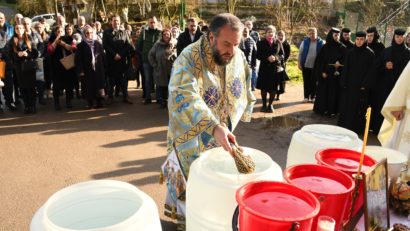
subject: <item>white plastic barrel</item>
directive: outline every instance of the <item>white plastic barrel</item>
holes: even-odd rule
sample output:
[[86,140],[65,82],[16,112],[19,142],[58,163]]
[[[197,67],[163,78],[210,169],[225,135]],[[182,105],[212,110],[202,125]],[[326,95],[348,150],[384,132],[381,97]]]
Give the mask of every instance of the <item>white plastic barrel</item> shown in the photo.
[[389,176],[393,179],[397,178],[400,175],[402,167],[404,167],[407,163],[408,159],[407,155],[396,150],[379,146],[366,146],[366,150],[365,153],[373,158],[378,162],[385,158],[387,158],[388,168],[388,172]]
[[318,150],[326,148],[343,148],[357,151],[361,149],[362,143],[357,134],[347,129],[338,126],[318,124],[311,124],[303,127],[294,133],[288,150],[287,162],[286,167],[298,164],[316,163],[315,155]]
[[187,231],[232,231],[232,219],[234,211],[237,205],[235,198],[235,194],[237,189],[248,182],[262,180],[279,181],[283,181],[282,171],[279,165],[274,162],[268,155],[260,151],[250,148],[244,147],[244,153],[251,156],[256,165],[255,172],[248,174],[240,174],[237,170],[232,156],[221,148],[216,148],[206,151],[196,160],[192,163],[187,184],[186,199],[186,223]]
[[132,231],[162,231],[157,207],[152,198],[131,184],[119,181],[109,180],[96,180],[75,184],[65,188],[53,194],[46,202],[36,213],[33,218],[30,225],[30,231]]

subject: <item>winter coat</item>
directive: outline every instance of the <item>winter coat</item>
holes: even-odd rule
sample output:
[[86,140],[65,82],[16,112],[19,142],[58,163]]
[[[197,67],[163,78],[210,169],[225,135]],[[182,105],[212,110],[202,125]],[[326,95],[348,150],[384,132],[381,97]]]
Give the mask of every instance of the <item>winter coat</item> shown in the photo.
[[[84,41],[77,45],[77,50],[75,55],[76,73],[80,77],[82,84],[82,89],[83,97],[88,100],[92,100],[99,96],[99,90],[105,88],[105,69],[106,63],[104,51],[102,45],[96,39],[94,42],[94,48],[92,53],[90,46]],[[94,65],[92,61],[94,55]]]
[[203,34],[200,30],[199,27],[197,30],[194,36],[194,40],[192,42],[191,37],[188,28],[186,28],[184,32],[179,35],[177,45],[177,55],[179,56],[183,49],[192,43],[196,42]]
[[152,66],[154,71],[153,74],[154,80],[156,85],[164,87],[168,86],[169,81],[171,72],[172,65],[176,57],[176,40],[173,39],[167,44],[161,40],[154,44],[154,45],[150,51],[148,57],[149,61]]

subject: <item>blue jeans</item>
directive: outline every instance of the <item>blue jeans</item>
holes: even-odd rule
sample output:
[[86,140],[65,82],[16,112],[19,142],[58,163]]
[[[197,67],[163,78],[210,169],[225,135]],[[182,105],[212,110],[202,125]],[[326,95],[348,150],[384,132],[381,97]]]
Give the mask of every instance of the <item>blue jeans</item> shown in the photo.
[[255,69],[252,69],[252,72],[251,85],[252,90],[254,90],[256,86],[257,80],[257,73]]
[[153,68],[149,63],[145,62],[143,64],[145,79],[145,99],[148,101],[152,100],[151,95],[153,84]]

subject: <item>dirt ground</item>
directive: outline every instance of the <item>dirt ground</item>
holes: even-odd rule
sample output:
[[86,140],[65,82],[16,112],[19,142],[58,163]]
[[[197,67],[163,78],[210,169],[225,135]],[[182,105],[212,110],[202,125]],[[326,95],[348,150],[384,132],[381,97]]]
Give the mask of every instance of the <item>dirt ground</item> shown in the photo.
[[[0,231],[19,231],[28,230],[33,215],[38,208],[42,206],[53,193],[71,184],[96,179],[112,179],[131,183],[152,197],[157,204],[161,218],[163,230],[175,230],[175,226],[163,214],[163,205],[166,186],[158,184],[159,169],[166,156],[167,111],[154,104],[146,106],[142,104],[141,90],[130,84],[131,97],[135,105],[125,105],[117,98],[114,104],[107,108],[92,110],[85,110],[85,101],[74,100],[74,110],[55,112],[52,108],[51,98],[46,106],[40,106],[38,115],[23,115],[21,109],[17,112],[6,111],[0,114],[0,220]],[[274,104],[275,112],[269,114],[260,112],[260,99],[254,109],[253,119],[251,123],[241,123],[234,133],[240,145],[258,149],[270,155],[283,169],[285,167],[287,150],[293,133],[304,125],[314,123],[335,124],[337,119],[318,116],[312,112],[312,104],[302,104],[303,88],[301,84],[288,84],[287,92]],[[369,144],[376,144],[377,140],[374,135],[370,135]],[[259,99],[259,94],[255,92]]]

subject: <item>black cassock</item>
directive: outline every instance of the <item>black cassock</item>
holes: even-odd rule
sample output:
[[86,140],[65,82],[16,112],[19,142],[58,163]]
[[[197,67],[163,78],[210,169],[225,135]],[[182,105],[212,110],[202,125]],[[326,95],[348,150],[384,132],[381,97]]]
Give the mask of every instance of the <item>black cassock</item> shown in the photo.
[[[378,133],[383,122],[384,118],[380,112],[387,98],[394,86],[397,80],[406,66],[410,59],[410,49],[405,46],[404,43],[401,45],[396,44],[393,39],[392,46],[384,49],[379,58],[377,62],[377,80],[375,84],[374,89],[375,95],[372,94],[373,99],[372,102],[372,118],[370,127],[374,132]],[[393,62],[393,69],[391,70],[386,69],[386,63],[390,61]]]
[[356,46],[347,52],[344,62],[344,68],[341,77],[341,81],[340,112],[338,125],[358,133],[362,133],[364,129],[366,119],[365,116],[368,105],[368,91],[375,79],[375,56],[373,51],[365,45],[361,47],[356,47]]
[[[313,110],[317,113],[324,114],[335,115],[338,111],[338,101],[340,75],[342,68],[338,68],[339,75],[335,75],[336,71],[335,67],[328,64],[334,64],[338,61],[343,64],[343,61],[346,50],[346,47],[342,43],[334,41],[333,38],[327,38],[326,43],[320,51],[316,59],[314,67],[314,73],[317,80],[317,88],[316,97]],[[327,73],[327,78],[322,78],[322,73]]]

